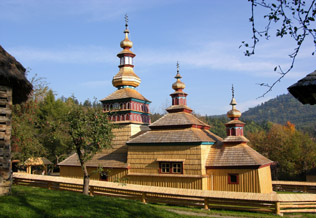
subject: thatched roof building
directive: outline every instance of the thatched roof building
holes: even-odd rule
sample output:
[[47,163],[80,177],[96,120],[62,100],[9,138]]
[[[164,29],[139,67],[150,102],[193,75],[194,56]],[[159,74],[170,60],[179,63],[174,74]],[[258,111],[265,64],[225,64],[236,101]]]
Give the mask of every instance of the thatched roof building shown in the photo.
[[25,74],[25,69],[22,65],[21,63],[20,63],[4,49],[0,46],[0,85],[11,87],[13,90],[13,104],[20,103],[27,100],[28,96],[32,90],[32,84],[26,79]]
[[289,87],[288,86],[288,91],[303,104],[309,104],[313,105],[316,104],[316,69],[315,71],[309,74],[308,75]]

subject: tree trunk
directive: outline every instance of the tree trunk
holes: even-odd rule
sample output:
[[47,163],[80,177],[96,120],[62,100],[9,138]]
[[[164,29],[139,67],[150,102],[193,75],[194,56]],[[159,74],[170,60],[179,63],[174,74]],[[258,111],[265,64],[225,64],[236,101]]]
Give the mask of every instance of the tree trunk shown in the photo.
[[83,184],[83,194],[88,195],[89,195],[89,184],[90,180],[88,172],[85,164],[83,164],[84,179]]

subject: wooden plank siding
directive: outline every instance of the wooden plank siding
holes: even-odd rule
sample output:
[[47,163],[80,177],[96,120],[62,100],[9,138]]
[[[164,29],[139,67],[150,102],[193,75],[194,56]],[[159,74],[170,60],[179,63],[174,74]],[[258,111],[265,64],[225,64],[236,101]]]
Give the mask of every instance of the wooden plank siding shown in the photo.
[[[64,177],[77,178],[83,178],[83,173],[81,167],[71,166],[61,166],[60,169],[60,176]],[[123,180],[127,174],[127,169],[109,169],[105,168],[103,169],[108,175],[108,181],[110,182],[114,182]],[[98,172],[96,167],[87,167],[87,169],[90,175],[90,179],[95,180],[100,180],[100,173]]]
[[132,173],[157,174],[159,174],[159,163],[156,159],[165,159],[171,161],[177,159],[183,159],[183,175],[202,175],[202,169],[201,160],[201,145],[178,145],[180,146],[156,145],[136,146],[128,146],[128,164],[130,168],[129,172]]
[[157,177],[151,176],[142,175],[138,176],[129,175],[127,178],[126,183],[140,185],[151,186],[155,186],[173,188],[194,189],[202,189],[202,178],[174,177],[167,177],[161,176]]
[[[268,193],[272,193],[272,190],[270,166],[257,169],[207,169],[207,174],[210,176],[209,183],[210,190],[242,192]],[[239,174],[239,184],[228,184],[228,174]]]
[[0,175],[0,196],[10,193],[11,181],[11,125],[11,121],[12,99],[12,88],[5,86],[0,86]]

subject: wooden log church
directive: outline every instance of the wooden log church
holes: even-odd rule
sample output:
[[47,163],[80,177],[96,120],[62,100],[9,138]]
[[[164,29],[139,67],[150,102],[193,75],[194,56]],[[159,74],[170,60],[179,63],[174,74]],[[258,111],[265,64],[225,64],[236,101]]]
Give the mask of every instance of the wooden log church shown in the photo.
[[[131,50],[133,43],[129,39],[129,30],[126,22],[125,38],[120,44],[122,51],[116,55],[120,58],[119,72],[113,77],[112,84],[118,89],[108,96],[101,100],[104,110],[108,114],[111,121],[120,127],[112,130],[115,136],[112,142],[112,148],[103,150],[86,163],[92,179],[108,181],[123,181],[127,183],[153,186],[170,187],[190,189],[231,191],[242,192],[271,193],[272,189],[270,166],[273,162],[260,154],[247,145],[248,140],[243,136],[243,128],[245,124],[239,120],[241,112],[236,109],[236,101],[233,94],[231,102],[232,108],[226,115],[231,119],[226,125],[227,136],[224,140],[210,131],[210,126],[200,120],[192,114],[192,110],[187,105],[187,95],[184,91],[185,85],[181,80],[181,76],[179,72],[179,65],[177,64],[176,82],[171,85],[174,91],[171,95],[172,105],[166,109],[168,113],[154,123],[150,121],[149,101],[135,89],[142,82],[134,71],[133,59],[135,55]],[[66,177],[83,177],[82,171],[76,154],[75,153],[59,164],[60,168],[60,175]],[[104,172],[96,173],[96,169],[102,167]]]

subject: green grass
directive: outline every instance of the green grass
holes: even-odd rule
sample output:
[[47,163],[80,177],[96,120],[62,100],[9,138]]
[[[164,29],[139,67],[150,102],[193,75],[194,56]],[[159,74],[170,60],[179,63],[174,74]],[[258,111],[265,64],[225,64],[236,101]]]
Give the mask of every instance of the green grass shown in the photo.
[[44,189],[33,187],[13,186],[12,195],[0,197],[0,217],[5,218],[9,217],[14,218],[34,218],[45,217],[84,218],[110,217],[129,218],[131,217],[148,218],[173,217],[178,218],[185,216],[180,215],[149,205],[142,204],[141,202],[116,198],[112,198],[101,196],[90,197],[79,193],[64,191],[57,191]]
[[[12,195],[0,197],[0,218],[35,218],[50,217],[55,218],[59,217],[70,218],[96,218],[100,217],[123,218],[144,218],[187,218],[202,217],[196,214],[208,216],[215,214],[224,217],[257,217],[267,218],[278,217],[272,214],[245,212],[241,212],[222,210],[214,210],[206,211],[199,208],[195,208],[171,206],[160,204],[142,204],[141,202],[137,201],[99,196],[90,197],[79,193],[64,191],[56,191],[33,187],[13,186]],[[314,214],[287,214],[283,217],[316,217]],[[185,215],[180,215],[166,210],[173,210],[190,212],[194,214],[189,216]]]

